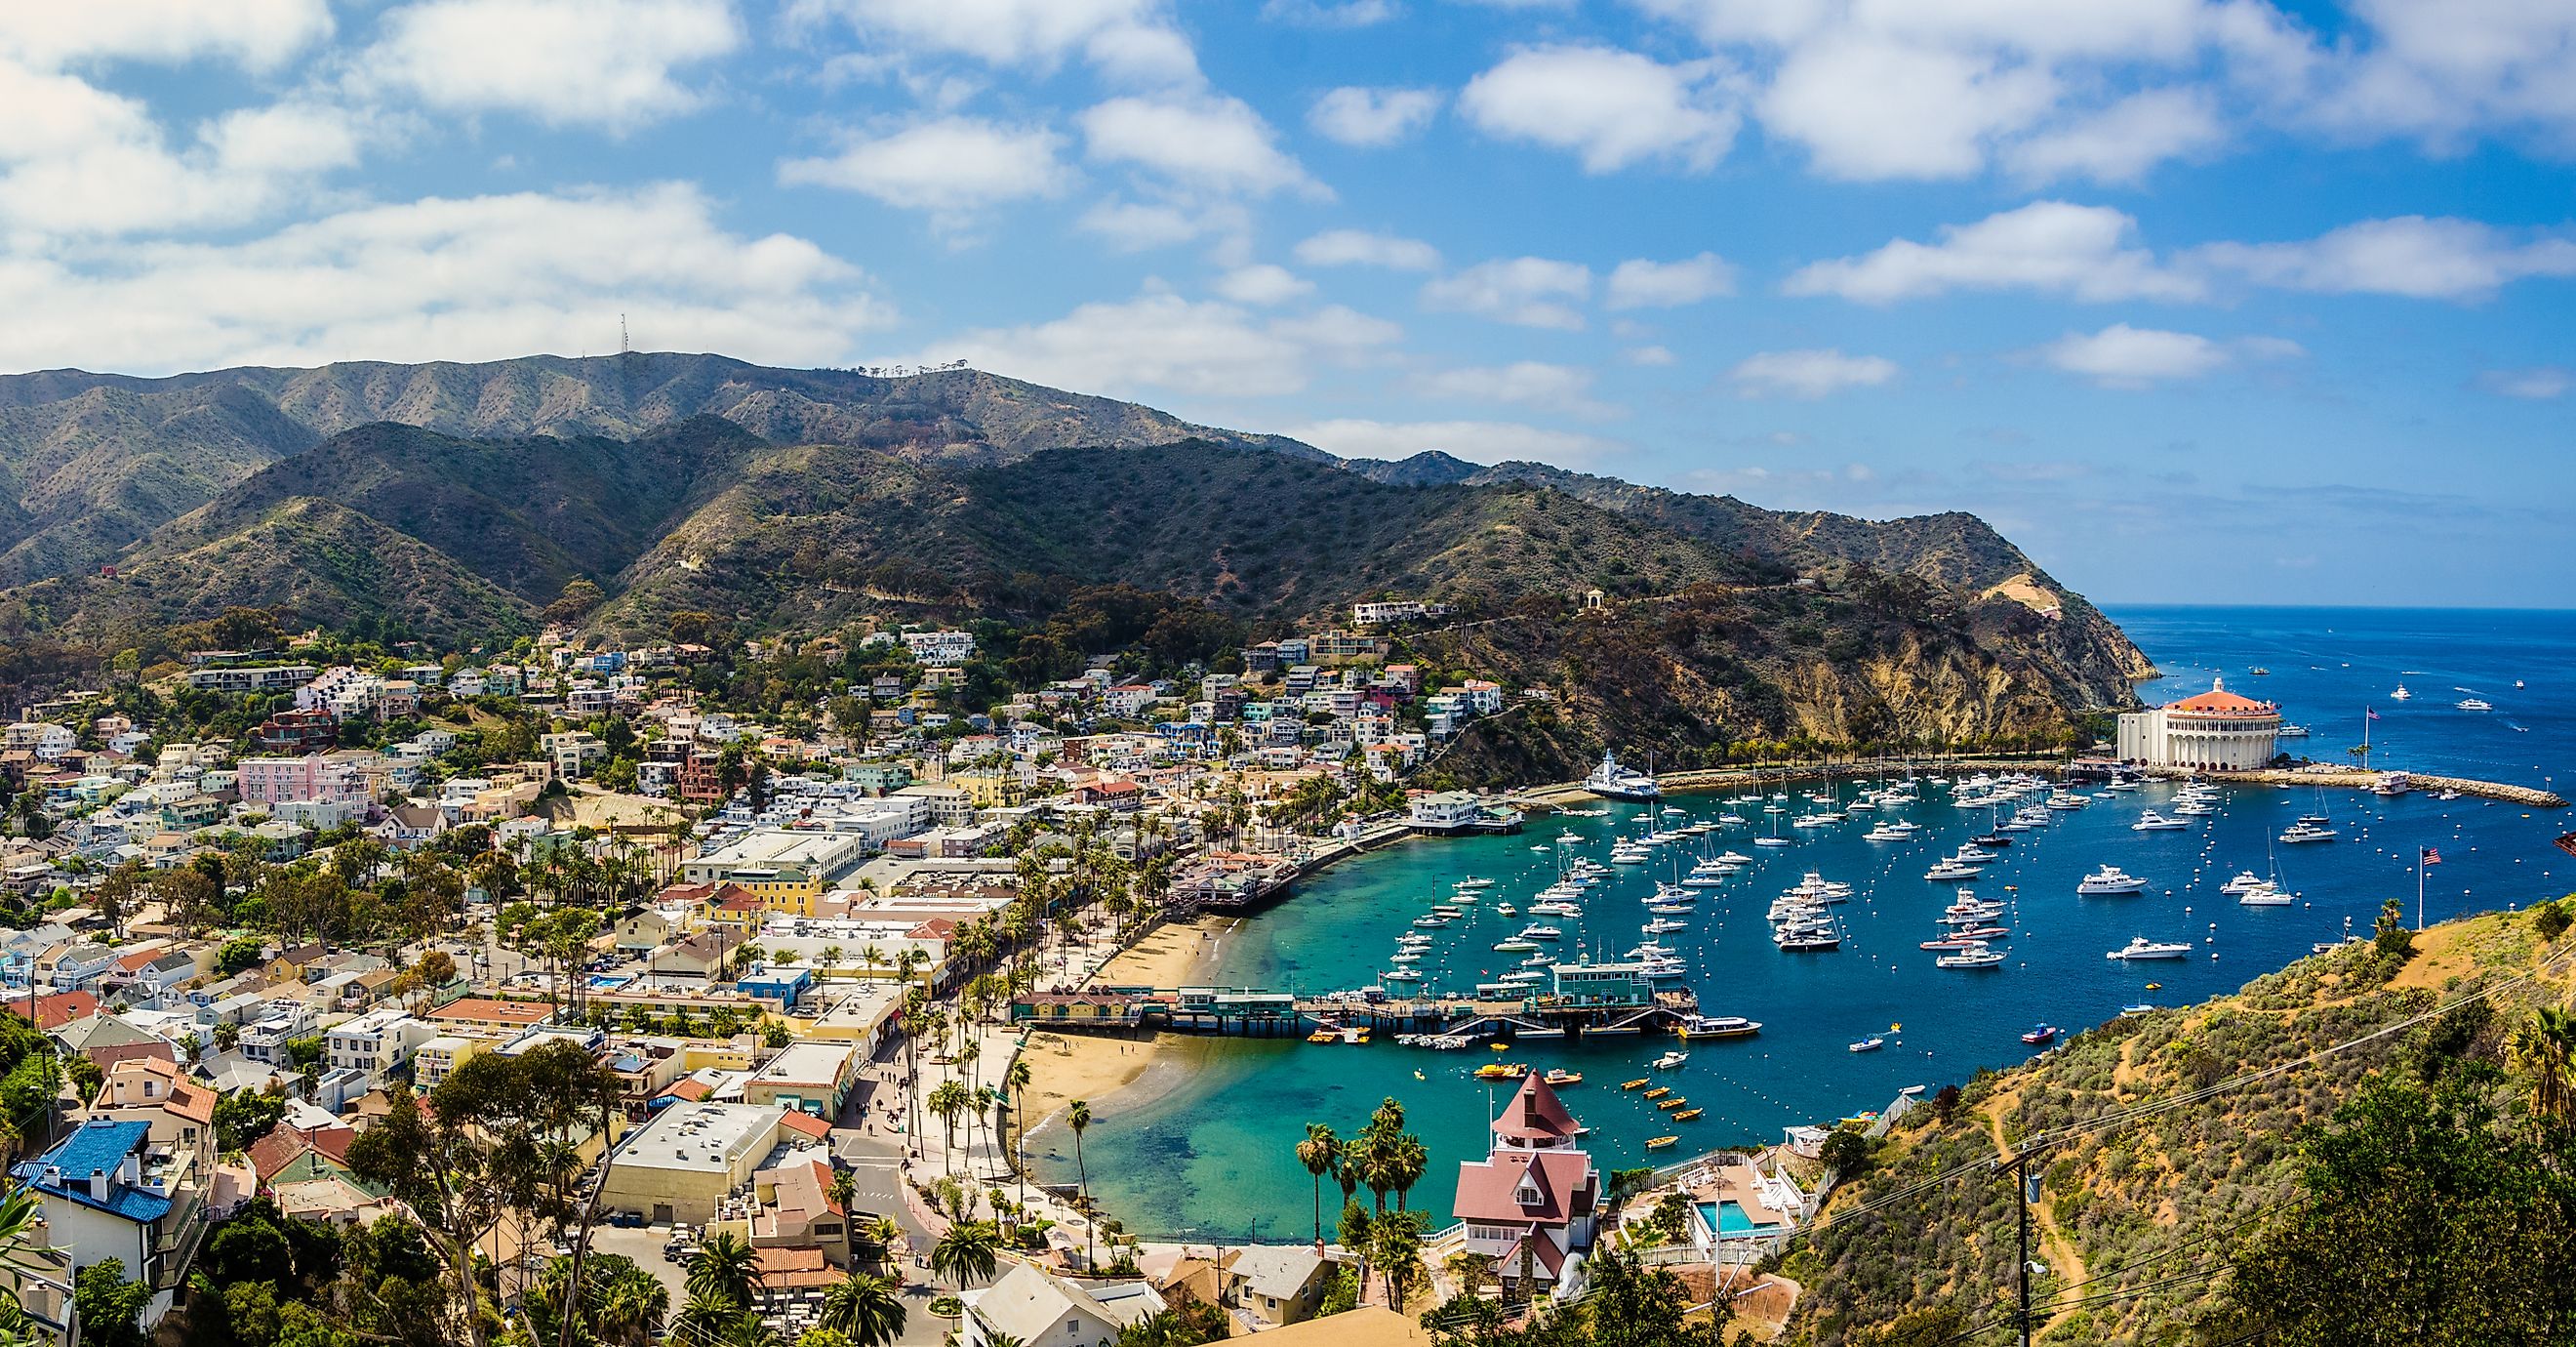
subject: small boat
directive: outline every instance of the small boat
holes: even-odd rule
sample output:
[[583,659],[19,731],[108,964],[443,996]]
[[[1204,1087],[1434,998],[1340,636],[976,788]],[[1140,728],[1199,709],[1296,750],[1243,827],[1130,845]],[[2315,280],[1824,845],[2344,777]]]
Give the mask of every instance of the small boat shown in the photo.
[[1680,1138],[1676,1135],[1663,1135],[1648,1139],[1644,1144],[1646,1149],[1653,1150],[1666,1148],[1677,1144]]
[[1474,1073],[1477,1078],[1489,1080],[1514,1079],[1527,1074],[1527,1066],[1519,1064],[1509,1064],[1501,1062],[1488,1062],[1478,1067]]
[[2131,825],[2131,830],[2136,832],[2183,830],[2189,826],[2187,822],[2179,818],[2170,818],[2150,809]]
[[1761,1023],[1739,1016],[1715,1016],[1699,1015],[1680,1026],[1680,1033],[1686,1037],[1728,1038],[1749,1036],[1760,1033]]
[[1508,902],[1497,903],[1494,909],[1497,914],[1507,918],[1517,916],[1519,911],[1514,905]]
[[2177,959],[2186,957],[2192,953],[2192,945],[2178,942],[2154,942],[2138,935],[2124,948],[2106,953],[2106,959],[2126,961]]
[[1675,1096],[1659,1101],[1656,1106],[1660,1110],[1669,1112],[1678,1110],[1687,1106],[1687,1099],[1680,1096]]
[[2410,699],[2413,695],[2401,681],[2389,695],[2390,699],[2396,701],[2405,701]]
[[1848,1044],[1848,1051],[1856,1053],[1875,1051],[1884,1047],[1885,1041],[1882,1036],[1873,1036]]
[[1495,952],[1518,953],[1526,953],[1538,950],[1540,945],[1536,940],[1519,936],[1515,936],[1496,943],[1492,947]]
[[1420,982],[1423,976],[1420,972],[1404,967],[1387,970],[1380,979],[1387,982]]
[[1686,1062],[1688,1055],[1687,1051],[1675,1050],[1659,1056],[1652,1064],[1655,1069],[1664,1070],[1678,1068]]
[[1621,1083],[1621,1091],[1634,1091],[1648,1084],[1649,1078],[1636,1078]]
[[2340,834],[2330,826],[2302,821],[2296,823],[2279,835],[2278,841],[2287,844],[2299,844],[2335,841]]
[[1691,1108],[1671,1114],[1673,1121],[1680,1122],[1694,1121],[1703,1116],[1704,1109],[1698,1108]]
[[1583,1079],[1582,1074],[1561,1068],[1552,1068],[1542,1077],[1550,1087],[1562,1087],[1580,1084]]
[[1336,1032],[1326,1029],[1318,1029],[1308,1035],[1306,1041],[1312,1044],[1329,1044],[1339,1041],[1339,1036]]
[[1972,947],[1938,957],[1935,961],[1938,968],[1972,970],[1999,967],[2005,960],[2005,955],[1986,946],[1983,941],[1972,942]]
[[2492,704],[2480,698],[2472,696],[2461,700],[2455,704],[2458,709],[2465,711],[2480,712],[2493,710]]
[[1671,1094],[1671,1088],[1659,1086],[1644,1092],[1643,1097],[1649,1099],[1660,1099]]
[[2021,1040],[2026,1044],[2037,1046],[2052,1042],[2061,1032],[2057,1027],[2043,1023],[2021,1035]]

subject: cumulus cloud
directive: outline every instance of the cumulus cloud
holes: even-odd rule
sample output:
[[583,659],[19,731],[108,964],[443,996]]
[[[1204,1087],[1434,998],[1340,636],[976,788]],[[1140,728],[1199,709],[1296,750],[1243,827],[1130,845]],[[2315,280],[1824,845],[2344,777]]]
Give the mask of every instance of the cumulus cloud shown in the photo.
[[1338,266],[1361,265],[1400,270],[1430,271],[1438,269],[1442,261],[1439,251],[1426,241],[1352,229],[1339,229],[1316,234],[1296,245],[1295,255],[1309,266]]
[[1309,110],[1308,124],[1331,140],[1358,147],[1382,147],[1406,139],[1429,124],[1443,102],[1440,92],[1428,89],[1345,86],[1330,90],[1318,97]]
[[1393,0],[1266,0],[1262,12],[1263,17],[1270,20],[1324,28],[1354,28],[1370,26],[1393,18],[1399,11]]
[[1551,46],[1520,51],[1471,80],[1459,97],[1460,109],[1476,127],[1499,139],[1533,143],[1575,153],[1588,173],[1608,173],[1647,161],[1669,162],[1692,171],[1705,171],[1726,156],[1741,119],[1727,101],[1721,68],[1712,61],[1669,66],[1634,52],[1603,46]]
[[1396,460],[1434,449],[1473,462],[1489,464],[1530,459],[1570,467],[1594,464],[1623,450],[1620,442],[1596,436],[1508,422],[1470,420],[1399,422],[1363,419],[1332,419],[1291,426],[1282,433],[1342,457]]
[[787,11],[791,21],[808,24],[830,20],[847,25],[873,48],[918,56],[963,56],[994,66],[1047,70],[1076,55],[1114,78],[1153,84],[1192,85],[1200,78],[1193,51],[1172,24],[1163,0],[794,0]]
[[1151,172],[1175,187],[1191,190],[1259,196],[1290,189],[1321,198],[1330,192],[1308,176],[1295,159],[1278,148],[1269,125],[1247,105],[1228,96],[1181,98],[1120,97],[1085,110],[1079,117],[1090,157],[1098,162],[1129,164]]
[[623,312],[649,343],[669,349],[717,350],[780,364],[844,363],[856,357],[858,338],[892,319],[861,271],[800,237],[735,235],[716,224],[710,202],[690,186],[650,185],[627,191],[431,199],[345,210],[243,242],[110,244],[69,248],[0,266],[0,310],[14,315],[0,330],[0,367],[37,368],[70,364],[146,372],[251,364],[304,364],[358,356],[397,361],[498,359],[540,351],[608,350]]
[[1064,138],[1042,127],[1016,127],[968,117],[947,117],[917,124],[885,136],[852,140],[837,155],[784,161],[777,169],[780,182],[790,185],[817,185],[855,191],[900,208],[927,212],[953,224],[980,210],[1014,200],[1057,195],[1069,185],[1073,174],[1057,159]]
[[1751,398],[1778,396],[1809,400],[1818,399],[1848,388],[1882,386],[1895,378],[1900,368],[1884,357],[1848,355],[1837,349],[1803,349],[1754,354],[1737,364],[1727,375],[1739,396]]
[[0,55],[40,69],[53,69],[79,62],[112,59],[174,64],[210,56],[256,70],[269,70],[331,35],[334,28],[327,0],[235,0],[219,5],[200,0],[84,0],[76,4],[25,3],[0,6]]
[[2088,377],[2104,387],[2132,389],[2148,387],[2158,382],[2198,378],[2245,360],[2281,360],[2304,355],[2303,347],[2285,339],[2258,336],[2221,341],[2190,333],[2134,327],[2121,322],[2092,333],[2070,333],[2039,350],[2039,357],[2054,368]]
[[355,80],[362,89],[401,93],[434,108],[462,112],[492,110],[522,113],[548,123],[625,130],[699,106],[701,94],[682,82],[681,71],[735,51],[744,37],[728,0],[424,0],[387,11],[378,23],[384,36],[357,57]]
[[1980,169],[1995,138],[2031,126],[2053,106],[2058,93],[2056,81],[2044,70],[1991,57],[1858,37],[1820,42],[1799,49],[1783,63],[1759,103],[1765,129],[1806,146],[1816,168],[1827,176],[1851,180],[1961,177]]
[[2132,246],[2136,220],[2119,210],[2044,200],[1970,224],[1941,227],[1939,241],[1929,244],[1900,239],[1864,256],[1816,262],[1790,275],[1783,288],[1792,295],[1832,295],[1867,303],[1884,303],[1963,290],[2023,290],[2089,301],[2136,299],[2183,300],[2200,298],[2205,288],[2196,277],[2163,265],[2148,249]]
[[1590,297],[1593,281],[1591,270],[1577,263],[1532,257],[1488,261],[1426,283],[1420,294],[1426,308],[1470,314],[1520,326],[1578,330],[1586,324],[1582,313],[1572,305]]
[[1238,305],[1157,294],[1126,301],[1085,304],[1060,319],[1026,326],[978,330],[939,344],[926,360],[965,358],[977,367],[1054,386],[1132,396],[1155,392],[1232,397],[1285,395],[1304,390],[1317,364],[1352,360],[1400,338],[1400,328],[1338,306],[1291,317],[1259,319]]
[[2265,285],[2323,293],[2359,293],[2448,300],[2475,300],[2487,297],[2507,283],[2530,277],[2576,277],[2576,240],[2562,235],[2517,236],[2473,220],[2411,216],[2358,222],[2307,241],[2257,244],[2223,243],[2198,249],[2198,260]]
[[1313,283],[1275,264],[1261,263],[1237,268],[1220,277],[1214,289],[1223,297],[1241,304],[1265,306],[1279,304],[1313,292]]
[[1591,395],[1595,377],[1592,371],[1575,366],[1534,361],[1521,361],[1499,366],[1460,367],[1418,374],[1408,383],[1413,392],[1427,398],[1485,403],[1503,403],[1562,411],[1599,419],[1617,415],[1620,409],[1595,400]]
[[1610,274],[1605,289],[1604,306],[1613,310],[1683,306],[1734,293],[1735,269],[1714,253],[1702,252],[1694,257],[1667,263],[1638,258],[1620,263]]
[[2205,152],[2225,142],[2226,130],[2213,96],[2203,89],[2165,88],[2139,92],[2095,113],[2020,141],[2007,152],[2006,161],[2019,176],[2040,181],[2080,177],[2113,184],[2135,183],[2160,163]]

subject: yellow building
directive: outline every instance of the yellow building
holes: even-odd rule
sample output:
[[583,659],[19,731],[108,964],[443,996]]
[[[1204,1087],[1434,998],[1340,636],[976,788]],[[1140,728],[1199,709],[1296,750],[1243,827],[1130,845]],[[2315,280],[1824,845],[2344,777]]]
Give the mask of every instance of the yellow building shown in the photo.
[[964,792],[967,801],[974,809],[985,809],[1015,807],[1024,801],[1027,787],[1015,773],[956,773],[946,778],[946,783]]
[[618,1151],[605,1176],[597,1199],[606,1210],[640,1214],[653,1223],[705,1224],[715,1218],[722,1198],[749,1181],[778,1141],[786,1110],[772,1106],[683,1101],[663,1108]]

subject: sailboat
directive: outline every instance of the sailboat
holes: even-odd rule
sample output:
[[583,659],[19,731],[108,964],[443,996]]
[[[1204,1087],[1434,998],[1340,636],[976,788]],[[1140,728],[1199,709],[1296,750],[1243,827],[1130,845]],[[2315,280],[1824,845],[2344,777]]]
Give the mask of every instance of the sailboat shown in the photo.
[[1790,839],[1779,837],[1778,830],[1779,813],[1775,812],[1769,814],[1771,830],[1768,836],[1754,838],[1754,844],[1758,847],[1784,847],[1792,845]]

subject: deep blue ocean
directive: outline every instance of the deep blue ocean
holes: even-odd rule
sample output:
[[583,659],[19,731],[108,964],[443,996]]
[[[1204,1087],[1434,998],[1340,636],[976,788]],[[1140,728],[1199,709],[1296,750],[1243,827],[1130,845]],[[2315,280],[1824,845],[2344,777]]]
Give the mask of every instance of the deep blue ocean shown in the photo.
[[[1762,822],[1709,835],[1709,846],[1753,855],[1753,867],[1704,894],[1688,929],[1663,937],[1687,958],[1704,1011],[1762,1021],[1757,1038],[1692,1042],[1686,1066],[1658,1076],[1706,1114],[1680,1125],[1617,1085],[1677,1042],[1669,1036],[1521,1043],[1505,1059],[1584,1072],[1567,1094],[1604,1166],[1646,1163],[1645,1139],[1677,1131],[1685,1140],[1656,1160],[1881,1107],[1903,1086],[1950,1083],[2032,1053],[2019,1036],[2039,1022],[2080,1029],[2135,1003],[2182,1004],[2232,989],[2352,930],[2365,933],[2385,898],[2417,902],[2417,847],[2440,850],[2423,889],[2430,921],[2576,890],[2576,861],[2550,846],[2576,817],[2479,801],[2269,789],[2228,791],[2218,813],[2181,832],[2132,832],[2143,810],[2172,811],[2170,785],[2107,796],[2019,838],[1970,890],[2010,904],[2007,964],[1979,973],[1939,969],[1918,946],[1960,886],[1925,882],[1924,868],[1991,821],[1932,787],[1904,815],[1925,827],[1908,843],[1866,842],[1870,813],[1828,830],[1780,830],[1795,846],[1752,847]],[[2215,675],[2313,731],[2284,749],[2339,762],[2369,727],[2372,764],[2550,787],[2576,760],[2576,613],[2145,607],[2111,612],[2166,675],[2139,690],[2151,704],[2206,689]],[[1445,1219],[1458,1160],[1483,1153],[1492,1090],[1467,1074],[1494,1053],[1229,1041],[1192,1052],[1187,1080],[1131,1110],[1099,1101],[1086,1145],[1094,1190],[1129,1227],[1152,1237],[1297,1239],[1311,1233],[1311,1181],[1290,1152],[1310,1119],[1353,1130],[1383,1095],[1400,1097],[1435,1161],[1412,1201]],[[1533,918],[1497,916],[1495,901],[1523,904],[1555,874],[1561,830],[1588,838],[1577,850],[1603,860],[1613,830],[1634,831],[1644,806],[1627,804],[1596,820],[1535,816],[1523,836],[1409,842],[1329,870],[1225,940],[1221,983],[1302,990],[1359,986],[1375,979],[1410,922],[1466,875],[1497,879],[1474,920],[1446,928],[1422,967],[1432,985],[1462,988],[1513,966],[1490,946]],[[1642,899],[1692,843],[1665,848],[1651,867],[1623,869],[1592,892],[1583,919],[1540,918],[1564,928],[1563,946],[1617,955],[1641,939]],[[1772,899],[1810,869],[1855,886],[1839,952],[1791,955],[1773,949],[1764,915]],[[2245,909],[2217,890],[2233,873],[2274,867],[2299,906]],[[2076,880],[2107,861],[2151,881],[2134,897],[2078,898]],[[2281,848],[2271,840],[2298,815],[2323,808],[2342,834],[2338,842]],[[2128,964],[2103,957],[2135,935],[2195,945],[2191,959]],[[1064,1136],[1055,1128],[1031,1137],[1051,1177],[1072,1177]],[[1729,808],[1720,797],[1680,795],[1664,801],[1709,819]],[[1887,1039],[1880,1050],[1853,1054],[1847,1045],[1872,1034]],[[2494,710],[2458,709],[2474,693]]]

